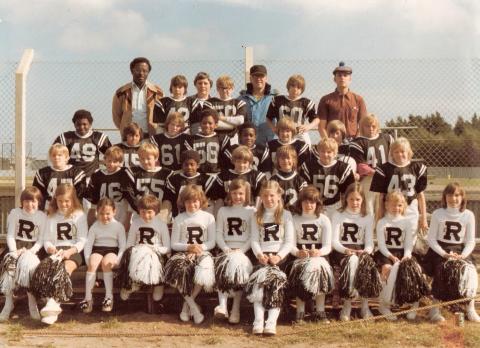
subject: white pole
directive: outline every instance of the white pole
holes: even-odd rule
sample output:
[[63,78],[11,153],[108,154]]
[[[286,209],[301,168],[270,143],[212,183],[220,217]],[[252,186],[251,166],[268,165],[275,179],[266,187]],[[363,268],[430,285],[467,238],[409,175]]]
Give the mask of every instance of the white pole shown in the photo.
[[249,46],[244,46],[245,62],[245,72],[244,70],[245,76],[245,89],[247,84],[248,83],[250,82],[250,69],[253,64],[253,47]]
[[26,117],[26,78],[32,62],[34,54],[34,49],[26,49],[23,53],[20,63],[15,73],[15,156],[15,201],[17,206],[19,206],[21,193],[25,187],[26,167],[25,169],[26,159],[26,152],[25,148],[26,140],[26,125],[25,121]]

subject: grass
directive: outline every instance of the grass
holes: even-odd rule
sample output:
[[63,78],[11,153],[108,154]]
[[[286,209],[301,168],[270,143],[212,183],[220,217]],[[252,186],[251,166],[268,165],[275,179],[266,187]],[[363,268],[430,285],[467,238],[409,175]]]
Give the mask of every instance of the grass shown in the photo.
[[112,317],[110,318],[109,318],[101,324],[101,328],[104,329],[117,329],[121,327],[121,324],[116,317]]
[[8,324],[5,334],[5,336],[9,342],[17,342],[22,340],[23,338],[23,326],[20,324],[10,324],[9,326]]

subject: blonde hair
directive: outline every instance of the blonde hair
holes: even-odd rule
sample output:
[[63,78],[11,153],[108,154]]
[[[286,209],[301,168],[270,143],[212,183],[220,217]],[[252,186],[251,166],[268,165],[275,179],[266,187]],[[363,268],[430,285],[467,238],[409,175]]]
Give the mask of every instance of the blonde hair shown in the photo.
[[189,200],[200,200],[200,208],[203,209],[208,206],[208,201],[206,196],[201,186],[193,184],[189,184],[181,191],[177,200],[177,206],[179,210],[185,210],[185,202]]
[[245,180],[240,178],[235,178],[237,179],[232,180],[229,186],[229,189],[225,199],[225,205],[228,206],[232,206],[232,201],[231,192],[240,189],[244,189],[245,191],[245,201],[243,205],[243,206],[247,206],[250,205],[251,199],[251,187],[249,183]]
[[185,126],[185,121],[182,114],[178,112],[174,112],[170,114],[169,114],[166,119],[164,124],[164,128],[167,129],[168,125],[173,122],[177,122],[181,127],[181,132],[184,130]]
[[296,150],[290,145],[285,145],[281,146],[277,149],[276,154],[275,165],[277,169],[280,169],[279,159],[284,158],[290,158],[292,159],[293,169],[297,169],[298,162]]
[[396,190],[397,191],[392,191],[386,194],[385,199],[385,209],[388,213],[387,206],[388,202],[402,202],[403,204],[403,209],[401,213],[401,215],[405,215],[406,207],[407,209],[407,203],[405,197],[400,191]]
[[216,81],[216,86],[218,90],[220,88],[218,87],[223,85],[224,86],[233,89],[234,87],[234,82],[232,78],[230,76],[226,75],[221,75]]
[[122,149],[118,146],[110,146],[106,151],[104,157],[105,159],[110,158],[115,161],[122,162],[124,158],[124,153]]
[[444,189],[442,193],[442,198],[441,202],[443,208],[448,208],[448,205],[446,200],[446,196],[449,195],[453,195],[458,190],[462,197],[463,198],[459,209],[462,213],[466,208],[467,200],[466,193],[463,187],[457,182],[452,182],[454,183],[449,183]]
[[137,152],[140,158],[145,157],[143,156],[153,155],[157,160],[159,157],[159,152],[158,147],[151,143],[145,142],[141,144]]
[[[284,192],[277,181],[269,180],[262,184],[259,195],[261,197],[265,192],[270,190],[274,192],[279,196],[279,200],[276,208],[274,214],[274,222],[277,224],[283,224],[283,201],[281,197]],[[263,220],[264,214],[266,210],[262,202],[257,210],[256,215],[256,221],[259,226],[263,226]]]
[[69,152],[68,148],[64,145],[59,143],[54,143],[56,144],[51,145],[48,152],[49,157],[51,157],[56,153],[60,153],[64,154],[68,159],[69,157]]
[[343,140],[346,136],[346,128],[343,122],[339,120],[333,120],[329,122],[327,126],[327,134],[330,138],[330,135],[338,130],[342,133],[342,138]]
[[323,210],[322,196],[319,190],[313,185],[308,185],[300,191],[298,198],[295,204],[295,209],[298,214],[303,214],[302,203],[304,201],[313,201],[316,203],[315,216],[319,217]]
[[362,201],[360,211],[360,215],[362,216],[366,216],[367,212],[366,207],[366,203],[365,194],[363,189],[361,185],[357,182],[356,182],[349,185],[342,196],[342,206],[340,210],[342,212],[346,210],[348,205],[347,201],[348,197],[351,193],[357,193],[362,197]]
[[48,215],[53,215],[59,210],[57,200],[57,196],[65,196],[69,197],[72,202],[72,205],[68,212],[65,215],[67,218],[72,216],[75,211],[83,211],[83,207],[79,200],[74,186],[71,184],[65,183],[67,184],[60,184],[56,189],[53,197],[49,205],[48,210]]
[[287,117],[282,117],[277,123],[276,128],[277,126],[277,134],[281,129],[290,130],[294,136],[295,135],[297,134],[296,124],[291,118]]
[[377,131],[378,134],[380,127],[380,126],[378,118],[373,114],[368,114],[360,119],[359,124],[359,131],[361,136],[366,135],[364,134],[363,133],[363,128],[367,125],[375,124]]
[[330,150],[336,152],[334,153],[338,153],[338,145],[334,138],[322,138],[319,142],[317,146],[317,150],[320,152],[322,150]]
[[239,145],[232,153],[232,157],[231,162],[233,163],[237,160],[247,160],[251,165],[253,162],[253,156],[252,152],[247,146],[243,145]]
[[286,84],[287,91],[290,87],[295,86],[299,87],[302,91],[302,94],[305,90],[305,87],[306,85],[304,77],[301,75],[297,74],[289,77]]
[[392,155],[395,149],[400,148],[404,150],[408,153],[408,159],[411,160],[413,156],[413,152],[411,146],[411,145],[408,139],[404,137],[400,137],[395,140],[394,140],[390,146],[389,153],[389,155],[393,162],[393,158]]

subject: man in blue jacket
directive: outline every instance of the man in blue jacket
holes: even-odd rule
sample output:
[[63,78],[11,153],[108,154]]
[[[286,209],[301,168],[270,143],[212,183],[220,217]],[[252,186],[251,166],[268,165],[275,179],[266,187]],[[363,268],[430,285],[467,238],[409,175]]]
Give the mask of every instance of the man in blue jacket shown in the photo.
[[256,144],[260,147],[265,147],[268,141],[274,139],[274,134],[268,126],[266,122],[266,115],[271,101],[276,93],[272,90],[271,85],[267,83],[267,68],[263,65],[253,65],[250,69],[250,83],[247,84],[247,90],[241,92],[241,99],[245,101],[247,105],[247,118],[251,120],[256,127],[257,133]]

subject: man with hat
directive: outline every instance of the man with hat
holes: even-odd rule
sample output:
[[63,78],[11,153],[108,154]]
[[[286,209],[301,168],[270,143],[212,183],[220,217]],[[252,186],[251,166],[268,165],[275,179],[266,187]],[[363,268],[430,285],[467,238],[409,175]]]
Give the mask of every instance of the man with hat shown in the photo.
[[345,62],[340,62],[333,72],[335,84],[338,86],[334,92],[324,96],[320,100],[317,113],[320,120],[319,127],[320,136],[323,138],[328,136],[326,130],[328,123],[333,120],[339,120],[345,124],[347,138],[352,138],[356,136],[358,131],[358,123],[361,118],[367,115],[366,104],[361,96],[350,91],[349,86],[351,82],[352,68],[345,65]]
[[247,116],[256,127],[256,144],[260,147],[265,147],[268,141],[274,139],[274,134],[266,122],[266,115],[271,101],[276,93],[272,90],[271,85],[267,83],[267,68],[263,65],[253,65],[250,69],[250,83],[248,83],[246,91],[241,91],[241,99],[245,101],[247,106]]

